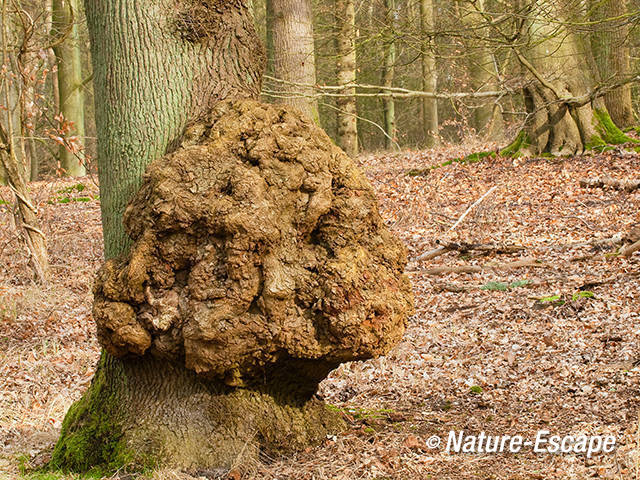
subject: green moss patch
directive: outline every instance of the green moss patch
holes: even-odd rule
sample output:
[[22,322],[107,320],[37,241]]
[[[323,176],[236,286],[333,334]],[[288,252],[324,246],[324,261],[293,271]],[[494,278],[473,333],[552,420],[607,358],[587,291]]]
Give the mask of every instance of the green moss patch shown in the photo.
[[609,145],[618,145],[628,143],[639,143],[638,141],[628,136],[619,128],[615,124],[606,110],[598,109],[593,109],[595,128],[599,135],[599,138],[595,137],[591,139],[587,146],[587,148],[597,149],[602,146]]
[[[136,456],[126,446],[123,440],[122,430],[118,421],[120,408],[117,396],[110,387],[103,369],[99,367],[90,387],[80,400],[73,404],[67,413],[63,423],[60,437],[47,467],[48,471],[56,471],[90,473],[111,473],[127,465],[134,463]],[[108,361],[103,353],[100,363]]]

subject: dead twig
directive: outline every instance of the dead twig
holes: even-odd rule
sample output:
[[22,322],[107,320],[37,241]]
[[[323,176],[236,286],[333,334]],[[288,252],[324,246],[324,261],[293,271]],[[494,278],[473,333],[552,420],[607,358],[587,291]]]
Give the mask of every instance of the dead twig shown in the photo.
[[499,187],[496,185],[490,189],[468,208],[463,214],[447,232],[448,233],[454,230],[459,226],[469,213],[494,191]]
[[[448,233],[454,230],[463,222],[467,215],[487,197],[494,191],[496,190],[498,186],[494,185],[465,211],[459,219],[448,229],[446,233]],[[444,246],[431,251],[425,253],[416,258],[417,261],[423,261],[435,258],[451,250]]]

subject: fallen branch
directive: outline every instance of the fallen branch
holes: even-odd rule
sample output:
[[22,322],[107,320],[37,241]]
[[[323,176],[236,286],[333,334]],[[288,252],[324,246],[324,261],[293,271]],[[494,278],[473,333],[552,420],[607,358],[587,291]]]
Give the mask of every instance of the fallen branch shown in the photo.
[[528,258],[513,262],[505,263],[490,263],[482,266],[472,265],[466,265],[449,267],[445,266],[441,267],[437,267],[426,270],[426,274],[434,276],[452,273],[479,273],[486,269],[501,270],[508,270],[527,267],[546,267],[547,265],[533,258]]
[[446,246],[441,246],[435,249],[424,253],[416,257],[416,261],[423,261],[430,260],[448,252],[448,251],[452,251]]
[[437,267],[430,269],[426,270],[426,274],[434,276],[441,275],[451,273],[477,273],[481,272],[483,268],[479,266],[462,265],[464,266],[448,267]]
[[640,180],[621,180],[609,177],[598,177],[594,178],[581,179],[579,183],[582,188],[605,188],[605,187],[628,192],[632,192],[640,187]]
[[462,222],[471,211],[477,206],[487,197],[494,191],[499,187],[496,185],[489,189],[486,193],[470,206],[456,222],[447,232],[448,233],[454,230],[458,225],[462,223]]
[[516,253],[524,250],[524,247],[513,245],[476,244],[460,243],[449,243],[440,246],[437,248],[422,254],[416,258],[416,261],[423,261],[430,260],[451,251],[456,251],[460,253],[466,253],[472,251],[480,252],[485,255],[493,253],[498,254],[507,254]]
[[636,241],[636,242],[621,248],[619,254],[625,257],[629,257],[630,256],[635,252],[639,250],[640,250],[640,240]]

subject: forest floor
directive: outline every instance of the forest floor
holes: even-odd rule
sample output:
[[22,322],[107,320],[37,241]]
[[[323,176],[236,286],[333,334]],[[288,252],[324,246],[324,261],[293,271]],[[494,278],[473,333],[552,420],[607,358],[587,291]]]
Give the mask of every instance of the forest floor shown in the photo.
[[[350,430],[296,456],[253,466],[243,474],[231,472],[232,479],[537,479],[640,479],[640,253],[627,258],[613,254],[615,245],[600,241],[625,233],[640,222],[640,191],[580,187],[580,179],[604,176],[640,180],[640,157],[619,152],[565,159],[490,159],[474,164],[453,163],[421,176],[407,176],[409,170],[440,164],[460,151],[439,150],[363,156],[359,161],[376,188],[387,224],[408,246],[410,262],[407,269],[416,293],[416,310],[402,342],[388,357],[339,367],[323,384],[320,392],[327,402],[343,410],[352,423]],[[91,283],[102,257],[97,181],[88,177],[79,180],[42,182],[31,185],[49,244],[55,279],[46,289],[32,283],[24,254],[4,205],[0,207],[0,478],[19,478],[24,469],[46,457],[55,442],[65,410],[86,390],[99,354],[91,313]],[[562,436],[570,434],[615,435],[616,451],[587,458],[584,454],[536,454],[527,446],[521,453],[484,454],[446,453],[445,444],[450,431],[494,435],[519,435],[532,440],[541,429]],[[480,244],[480,249],[450,252],[425,261],[416,258],[438,246],[435,241]],[[178,471],[153,472],[156,480],[194,478]],[[465,211],[494,187],[453,231],[449,231]],[[443,439],[440,448],[429,449],[426,442],[435,434]],[[8,200],[8,191],[0,189],[0,199]]]

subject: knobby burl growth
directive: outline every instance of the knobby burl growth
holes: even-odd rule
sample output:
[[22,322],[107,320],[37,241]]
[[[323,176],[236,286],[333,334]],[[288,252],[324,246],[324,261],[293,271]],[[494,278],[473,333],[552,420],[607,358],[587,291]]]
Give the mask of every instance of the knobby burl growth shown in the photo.
[[402,336],[406,320],[413,308],[410,283],[403,272],[407,261],[404,247],[384,226],[372,188],[357,166],[313,123],[294,110],[248,101],[220,102],[206,119],[189,127],[176,149],[147,168],[142,187],[125,211],[124,225],[134,243],[128,255],[106,262],[96,281],[94,311],[100,342],[110,354],[119,357],[148,355],[180,363],[203,376],[223,380],[228,386],[249,386],[284,379],[306,395],[311,395],[328,372],[342,362],[367,359],[387,353]]

